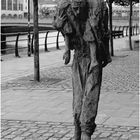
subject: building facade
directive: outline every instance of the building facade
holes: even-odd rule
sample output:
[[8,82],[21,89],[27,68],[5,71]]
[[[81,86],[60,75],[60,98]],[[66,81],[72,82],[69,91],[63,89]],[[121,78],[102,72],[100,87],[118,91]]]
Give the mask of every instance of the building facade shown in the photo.
[[[33,16],[33,0],[6,0],[1,0],[1,18],[9,17],[10,18],[27,18],[28,14],[28,1],[29,1],[30,5],[30,14],[32,18]],[[127,7],[117,6],[113,4],[113,19],[125,19],[127,20],[129,16],[129,6]],[[56,4],[58,0],[40,0],[38,1],[39,6],[38,6],[39,8],[39,12],[41,8],[45,7],[49,9],[49,10],[53,12],[55,9]],[[134,5],[133,8],[133,16],[132,16],[134,20],[138,20],[139,18],[139,5],[137,6]]]
[[[6,18],[4,17],[9,18],[22,18],[27,17],[28,11],[28,0],[1,0],[1,18]],[[33,12],[33,4],[32,0],[30,0],[30,5],[31,5],[30,7],[30,11]]]
[[[130,12],[130,7],[128,6],[126,7],[113,5],[113,14],[112,12],[113,19],[119,19],[128,20]],[[135,20],[139,20],[139,5],[137,6],[134,5],[133,8],[133,12],[132,19]]]

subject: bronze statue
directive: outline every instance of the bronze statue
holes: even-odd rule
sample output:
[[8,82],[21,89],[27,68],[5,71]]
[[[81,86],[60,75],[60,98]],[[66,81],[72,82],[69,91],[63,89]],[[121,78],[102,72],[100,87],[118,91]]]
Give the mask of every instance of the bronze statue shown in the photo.
[[107,8],[103,0],[65,0],[61,0],[53,23],[54,27],[58,30],[61,31],[65,39],[66,48],[64,54],[63,59],[65,59],[65,64],[68,64],[70,60],[70,51],[74,49],[74,57],[72,67],[72,73],[73,95],[73,112],[74,116],[75,134],[75,140],[91,140],[91,136],[96,128],[95,119],[97,114],[98,104],[100,93],[102,77],[102,68],[106,66],[111,60],[109,52],[109,40],[108,21],[108,17]]

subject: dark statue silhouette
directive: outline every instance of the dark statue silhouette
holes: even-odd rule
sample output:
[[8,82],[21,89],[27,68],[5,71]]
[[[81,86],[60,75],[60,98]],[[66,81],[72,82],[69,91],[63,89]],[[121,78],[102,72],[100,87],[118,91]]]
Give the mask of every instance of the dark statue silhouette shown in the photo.
[[54,17],[53,25],[57,30],[61,32],[65,39],[65,52],[62,58],[65,60],[65,64],[68,64],[70,62],[71,54],[71,50],[74,50],[74,57],[72,67],[72,73],[73,95],[73,108],[75,131],[75,140],[91,140],[91,136],[96,128],[95,120],[97,113],[99,99],[102,79],[102,68],[106,66],[107,64],[111,62],[111,58],[109,52],[109,41],[108,18],[108,10],[106,4],[103,0],[61,0],[57,8],[56,13]]

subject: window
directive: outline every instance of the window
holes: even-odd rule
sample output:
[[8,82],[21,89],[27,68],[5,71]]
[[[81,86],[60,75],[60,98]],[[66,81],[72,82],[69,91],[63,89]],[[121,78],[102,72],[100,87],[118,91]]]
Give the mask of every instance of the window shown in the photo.
[[23,4],[19,3],[19,10],[23,11]]
[[1,6],[2,10],[6,10],[6,0],[1,0],[1,4],[2,8]]
[[23,11],[23,4],[21,4],[21,11]]
[[13,10],[17,10],[17,0],[13,0]]
[[8,10],[12,10],[12,0],[8,0]]

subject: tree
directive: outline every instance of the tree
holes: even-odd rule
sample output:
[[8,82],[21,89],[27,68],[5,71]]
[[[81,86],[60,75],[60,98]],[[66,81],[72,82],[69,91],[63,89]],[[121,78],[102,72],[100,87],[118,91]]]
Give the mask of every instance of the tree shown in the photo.
[[34,10],[34,80],[36,81],[40,81],[40,76],[39,61],[39,39],[38,24],[38,0],[33,0]]
[[132,21],[133,9],[133,5],[140,2],[138,1],[140,0],[113,0],[115,4],[123,6],[130,6],[130,10],[129,21],[129,46],[131,51],[132,49],[132,43],[131,39],[132,33]]
[[109,23],[110,27],[110,40],[111,52],[111,56],[114,56],[113,45],[113,40],[112,27],[112,6],[113,0],[107,0],[107,2],[109,6],[109,21],[110,25]]

